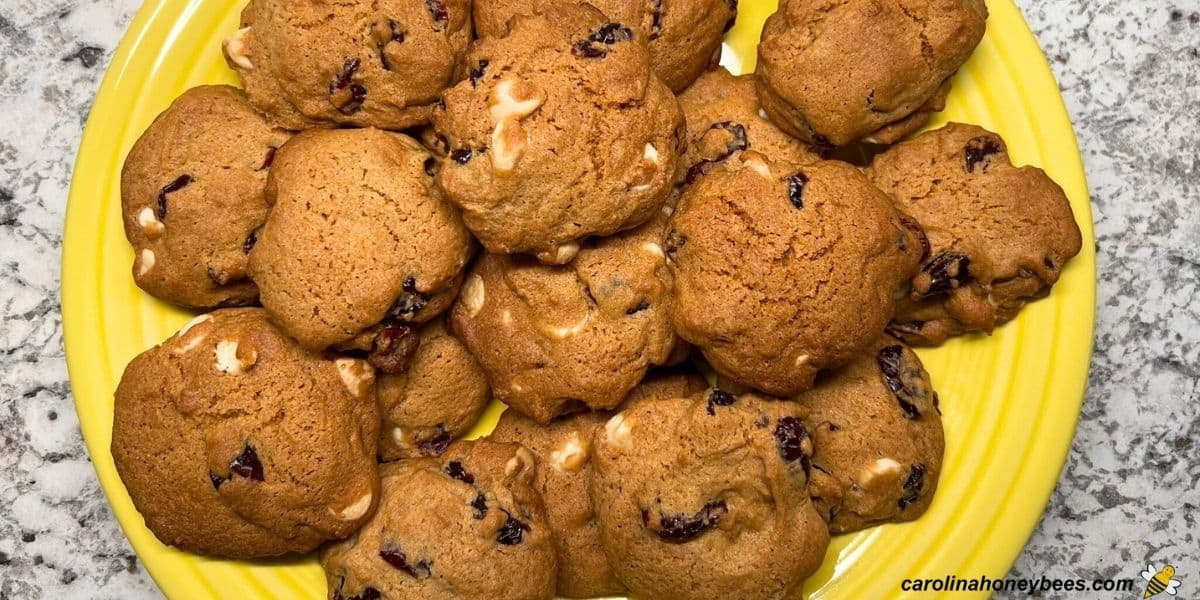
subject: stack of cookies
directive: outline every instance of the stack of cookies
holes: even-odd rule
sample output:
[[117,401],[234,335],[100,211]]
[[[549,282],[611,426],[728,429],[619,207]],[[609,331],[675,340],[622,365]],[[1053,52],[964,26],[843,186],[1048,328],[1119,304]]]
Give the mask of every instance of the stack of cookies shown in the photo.
[[[1013,166],[998,134],[958,123],[909,138],[943,107],[953,75],[981,39],[987,15],[983,0],[784,0],[763,31],[756,74],[736,77],[716,66],[737,6],[728,0],[600,0],[595,6],[563,0],[381,0],[374,2],[251,0],[223,51],[245,87],[204,86],[188,90],[155,120],[129,152],[121,179],[125,232],[134,249],[133,280],[159,299],[203,312],[176,334],[130,362],[116,392],[112,450],[120,474],[149,528],[165,543],[207,556],[245,558],[319,552],[331,599],[587,597],[628,593],[639,598],[795,598],[823,560],[830,536],[921,516],[937,488],[944,446],[937,393],[912,347],[991,330],[1049,291],[1082,242],[1064,192],[1038,168]],[[492,400],[509,407],[485,439],[461,441]],[[832,156],[874,156],[857,166]]]

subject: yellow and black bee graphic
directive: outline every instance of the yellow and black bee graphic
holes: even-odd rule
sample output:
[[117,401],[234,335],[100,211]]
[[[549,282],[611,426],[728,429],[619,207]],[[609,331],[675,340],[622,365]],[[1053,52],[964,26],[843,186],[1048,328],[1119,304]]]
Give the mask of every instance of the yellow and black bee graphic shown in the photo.
[[1160,569],[1151,564],[1139,575],[1148,582],[1143,597],[1144,599],[1152,597],[1164,592],[1171,596],[1175,596],[1180,585],[1179,581],[1172,579],[1176,572],[1175,567],[1171,565],[1167,565]]

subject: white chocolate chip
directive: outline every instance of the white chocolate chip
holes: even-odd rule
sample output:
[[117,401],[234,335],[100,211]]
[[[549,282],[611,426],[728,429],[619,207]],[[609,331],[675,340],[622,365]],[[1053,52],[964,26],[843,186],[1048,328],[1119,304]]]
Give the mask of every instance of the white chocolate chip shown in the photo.
[[879,458],[862,469],[857,478],[857,482],[861,488],[868,488],[876,478],[892,475],[898,476],[901,472],[903,468],[901,464],[893,459],[889,458]]
[[805,364],[809,362],[810,356],[806,354],[799,354],[796,358],[794,363],[795,367],[800,367]]
[[517,449],[513,457],[506,463],[505,472],[507,476],[515,476],[523,478],[532,473],[533,469],[536,465],[536,460],[530,451],[520,445]]
[[506,119],[498,124],[493,131],[491,139],[491,150],[490,155],[493,168],[500,172],[510,172],[523,154],[528,142],[528,134],[516,119]]
[[211,319],[211,315],[207,313],[198,315],[190,320],[181,327],[176,334],[176,338],[181,338],[186,335],[194,327]]
[[673,215],[674,207],[665,204],[662,208],[662,212],[664,215],[669,217]]
[[665,258],[665,254],[661,246],[654,242],[645,242],[642,246],[643,250],[657,257],[661,258]]
[[341,379],[348,391],[356,398],[361,398],[374,377],[374,370],[368,362],[362,360],[346,358],[334,360]]
[[518,383],[513,382],[510,386],[511,391],[515,393],[521,393],[525,391],[524,387]]
[[573,431],[558,449],[551,452],[550,457],[551,466],[560,471],[576,472],[588,461],[589,449],[577,431]]
[[[192,329],[198,325],[211,319],[211,315],[207,314],[201,314],[190,320],[181,327],[175,335],[174,339],[181,340],[188,336]],[[181,346],[172,350],[172,354],[181,355],[190,351],[202,343],[206,336],[202,334],[198,334],[192,336]]]
[[402,448],[406,448],[410,446],[408,441],[406,432],[399,426],[397,426],[392,429],[391,436],[396,445]]
[[630,187],[630,191],[635,192],[642,192],[649,189],[661,162],[660,154],[652,143],[646,143],[644,147],[640,174],[644,182]]
[[772,176],[769,166],[762,160],[757,157],[751,157],[743,161],[743,164],[747,166],[765,178],[771,178]]
[[165,226],[157,217],[153,208],[145,207],[138,213],[138,221],[144,232],[151,237],[157,237],[165,230]]
[[501,314],[501,321],[504,326],[511,326],[513,321],[512,314],[510,310],[504,309]]
[[330,512],[334,514],[339,519],[347,521],[356,520],[364,516],[370,507],[373,497],[372,493],[369,491],[354,502],[337,512],[330,507]]
[[460,299],[467,312],[468,317],[475,317],[483,307],[485,300],[485,287],[481,276],[477,274],[471,274],[463,286]]
[[591,311],[585,313],[583,318],[572,325],[564,326],[541,325],[540,328],[543,334],[558,340],[562,340],[577,333],[585,328],[591,320]]
[[657,150],[651,143],[647,143],[644,148],[643,155],[643,160],[656,164],[658,164],[660,160],[659,152]]
[[539,252],[536,256],[542,264],[553,265],[560,265],[567,264],[575,258],[580,250],[580,245],[576,242],[572,241],[558,246],[552,251],[548,251]]
[[759,117],[763,119],[767,119],[769,118],[767,113],[764,109],[760,108],[758,112]]
[[252,70],[254,66],[247,52],[246,37],[252,28],[246,27],[240,29],[232,36],[224,40],[222,44],[222,49],[226,57],[235,65],[245,70]]
[[138,264],[138,276],[144,276],[152,270],[155,265],[156,259],[155,253],[149,249],[142,249],[139,255]]
[[873,135],[869,135],[861,139],[863,142],[871,144],[879,144],[881,143],[878,138]]
[[220,340],[213,351],[216,357],[215,367],[220,372],[233,375],[238,375],[244,373],[246,369],[254,365],[257,360],[257,352],[252,349],[244,353],[242,357],[238,357],[239,347],[238,342],[234,340]]
[[528,116],[537,110],[545,99],[534,86],[524,83],[510,77],[501,80],[496,84],[489,101],[489,112],[494,123],[499,124],[508,119],[513,118],[518,119]]
[[606,436],[606,440],[609,445],[626,450],[632,450],[633,446],[633,442],[631,432],[632,428],[632,424],[626,420],[624,413],[618,413],[608,420],[605,425]]

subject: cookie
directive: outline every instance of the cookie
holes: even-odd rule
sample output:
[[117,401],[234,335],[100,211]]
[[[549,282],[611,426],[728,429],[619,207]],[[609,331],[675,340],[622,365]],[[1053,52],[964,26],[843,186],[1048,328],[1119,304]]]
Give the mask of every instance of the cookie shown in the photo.
[[687,145],[677,168],[676,181],[681,184],[691,183],[718,164],[747,150],[757,152],[773,160],[782,160],[804,165],[821,158],[811,147],[785,133],[770,121],[759,103],[753,75],[734,76],[723,68],[716,68],[705,73],[677,97],[685,118],[687,133]]
[[226,61],[239,75],[252,103],[277,125],[291,129],[345,125],[401,130],[428,122],[432,108],[442,91],[454,83],[464,53],[472,38],[468,0],[385,0],[368,3],[289,2],[284,0],[251,0],[241,14],[241,28],[222,44]]
[[901,144],[875,157],[867,175],[926,230],[932,251],[911,283],[911,292],[899,302],[890,331],[911,344],[935,345],[952,336],[970,332],[986,332],[1014,318],[1027,302],[1047,295],[1068,261],[1080,251],[1082,240],[1068,200],[1062,189],[1038,167],[1013,167],[1001,136],[973,125],[951,124]]
[[[340,130],[310,130],[297,135],[277,151],[267,190],[273,208],[250,255],[250,275],[259,286],[262,304],[278,324],[305,347],[319,349],[337,345],[373,349],[384,355],[389,347],[416,349],[403,340],[413,335],[412,326],[433,318],[452,303],[462,272],[474,249],[455,207],[443,200],[430,175],[436,161],[413,138],[374,129],[344,129]],[[376,367],[389,372],[403,370],[405,360],[377,360]]]
[[922,253],[919,228],[903,219],[885,194],[872,186],[856,167],[836,161],[820,161],[801,166],[769,161],[754,152],[743,152],[737,160],[727,161],[685,188],[663,243],[675,284],[669,312],[678,335],[695,345],[718,373],[740,383],[777,396],[791,396],[811,387],[818,371],[838,367],[858,355],[881,334],[894,309],[893,296],[914,273]]
[[126,236],[134,249],[133,277],[138,286],[155,297],[186,307],[201,308],[254,304],[259,291],[247,277],[247,253],[268,211],[263,191],[275,150],[288,139],[289,133],[272,127],[249,105],[243,92],[228,85],[191,87],[172,103],[143,133],[128,153],[121,174],[122,219]]
[[673,94],[650,70],[643,36],[628,25],[610,21],[588,4],[546,6],[544,14],[516,19],[507,37],[480,39],[468,54],[469,77],[444,93],[445,107],[434,110],[433,125],[451,148],[437,177],[448,198],[462,209],[466,225],[491,253],[533,253],[546,263],[559,264],[570,260],[583,237],[604,236],[642,224],[656,214],[670,192],[683,130],[682,116]]
[[983,0],[849,0],[841,2],[822,0],[788,0],[766,22],[758,48],[757,81],[765,110],[782,129],[813,144],[842,145],[861,140],[881,144],[893,143],[924,125],[930,114],[942,110],[952,75],[964,64],[984,34],[988,12]]
[[717,388],[691,397],[642,402],[615,415],[595,431],[591,494],[600,525],[602,543],[611,569],[636,598],[766,598],[799,597],[803,581],[821,565],[829,539],[827,528],[809,500],[807,487],[812,441],[803,423],[803,409],[795,402],[766,400],[752,395],[734,396]]
[[111,450],[118,473],[146,524],[161,542],[192,552],[219,557],[245,558],[309,552],[325,541],[349,537],[370,515],[379,497],[375,458],[379,424],[372,369],[359,359],[329,359],[302,349],[272,325],[260,308],[223,309],[197,317],[168,340],[136,357],[127,367],[116,390]]
[[381,374],[377,381],[377,395],[382,422],[379,448],[381,458],[387,461],[416,456],[435,456],[441,454],[453,439],[462,436],[475,424],[492,396],[485,375],[478,363],[462,343],[447,332],[441,321],[437,320],[419,330],[419,345],[413,354],[406,371],[393,374]]
[[[720,56],[722,36],[733,26],[736,15],[736,0],[653,0],[649,2],[637,0],[597,0],[590,3],[611,19],[636,29],[647,41],[651,65],[656,75],[674,91],[681,91],[694,81],[710,64],[715,64]],[[535,14],[542,6],[570,4],[570,0],[543,0],[531,4],[508,0],[475,0],[472,9],[477,37],[504,37],[514,17]]]
[[[543,426],[513,410],[507,410],[502,416],[488,439],[500,442],[520,443],[539,459],[535,486],[544,500],[558,558],[557,592],[561,597],[582,598],[623,594],[626,590],[610,571],[600,542],[598,522],[592,509],[588,487],[591,476],[591,452],[594,433],[612,414],[605,412],[585,412],[562,418]],[[703,391],[708,385],[697,375],[672,374],[649,378],[631,391],[625,404],[685,396]]]
[[935,493],[941,469],[944,441],[937,395],[918,356],[898,340],[886,336],[864,354],[822,380],[818,386],[796,398],[808,411],[805,422],[815,441],[810,486],[812,500],[833,533],[847,533],[885,522],[914,520],[926,511]]
[[319,557],[326,574],[330,599],[432,599],[436,598],[547,599],[554,597],[556,558],[542,500],[532,485],[536,466],[534,457],[520,445],[478,441],[453,443],[442,457],[411,459],[381,465],[382,495],[378,511],[352,539],[327,546]]
[[543,424],[557,416],[587,409],[605,409],[617,406],[653,365],[664,364],[671,356],[675,341],[666,307],[672,283],[659,242],[664,220],[660,218],[634,230],[606,238],[587,241],[572,262],[561,266],[543,265],[528,256],[487,254],[478,258],[467,277],[451,314],[452,329],[480,362],[497,399]]

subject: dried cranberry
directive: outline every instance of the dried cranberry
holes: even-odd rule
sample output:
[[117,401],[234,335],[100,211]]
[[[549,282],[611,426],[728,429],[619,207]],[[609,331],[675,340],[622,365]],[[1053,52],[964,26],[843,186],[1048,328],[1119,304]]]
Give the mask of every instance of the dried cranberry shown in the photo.
[[788,177],[787,190],[788,188],[788,196],[791,203],[795,208],[800,209],[804,207],[804,194],[806,186],[810,179],[804,172],[798,171]]
[[707,400],[707,404],[706,409],[709,415],[716,415],[715,406],[729,406],[735,403],[736,397],[732,394],[718,388],[714,388],[708,393]]
[[648,309],[652,305],[646,300],[642,300],[636,305],[626,310],[626,315],[633,315]]
[[476,66],[471,69],[469,75],[469,79],[472,87],[475,87],[480,79],[485,75],[487,68],[489,64],[489,60],[485,59],[480,59],[476,65]]
[[420,337],[412,327],[397,323],[388,323],[376,335],[373,341],[373,348],[368,354],[367,360],[374,367],[384,373],[389,374],[400,373],[406,371],[410,360],[420,344]]
[[242,248],[244,254],[249,254],[256,244],[258,234],[256,229],[255,231],[251,231],[243,243]]
[[948,251],[938,254],[921,266],[922,274],[927,274],[929,278],[928,288],[921,294],[925,297],[947,292],[960,286],[970,280],[969,270],[970,260],[966,254],[954,251]]
[[425,456],[440,456],[448,447],[452,439],[449,433],[445,428],[443,424],[439,423],[436,428],[436,433],[433,437],[426,440],[422,440],[417,443],[418,450]]
[[212,266],[206,266],[206,274],[212,283],[217,286],[224,286],[231,282],[227,273],[215,271]]
[[662,0],[651,0],[651,26],[649,36],[650,41],[657,39],[661,36],[662,24]]
[[332,94],[339,90],[343,90],[349,86],[355,73],[356,73],[360,65],[360,60],[356,57],[351,57],[345,59],[342,67],[338,74],[334,76],[329,85],[328,92]]
[[449,156],[455,162],[461,165],[467,164],[472,159],[472,150],[468,148],[460,148],[452,151]]
[[358,83],[352,81],[360,65],[358,57],[346,58],[341,70],[331,81],[329,87],[330,99],[336,109],[343,114],[348,115],[358,111],[362,107],[367,93],[365,87]]
[[685,175],[685,184],[691,184],[701,177],[707,174],[718,162],[708,159],[703,159],[689,167]]
[[975,168],[979,163],[983,163],[982,172],[986,172],[990,162],[990,157],[995,154],[1002,152],[1000,146],[994,138],[987,136],[982,136],[971,139],[964,148],[964,154],[965,168],[968,173],[975,173]]
[[394,320],[407,321],[427,305],[429,297],[417,290],[414,276],[408,276],[402,284],[402,292],[389,310],[388,317]]
[[455,460],[449,462],[444,469],[445,473],[452,478],[468,484],[474,484],[475,480],[474,476],[465,470],[465,469],[460,461]]
[[261,165],[257,170],[261,171],[266,170],[272,165],[277,151],[277,147],[269,145],[263,161]]
[[905,385],[905,379],[915,376],[919,378],[919,372],[914,373],[911,367],[907,367],[904,363],[904,348],[898,344],[885,347],[879,351],[877,359],[885,384],[896,398],[907,418],[912,419],[920,418],[920,412],[913,400],[915,396],[922,394],[920,389],[915,390]]
[[438,160],[431,156],[426,158],[423,164],[423,168],[425,173],[430,177],[434,177],[437,172]]
[[668,233],[664,241],[664,245],[665,251],[668,256],[673,258],[679,249],[685,246],[687,242],[687,236],[680,234],[675,230],[670,230]]
[[579,41],[572,45],[572,53],[583,58],[601,58],[607,55],[608,50],[601,45],[610,46],[619,42],[632,40],[634,35],[631,29],[619,23],[609,21],[593,30],[587,39]]
[[185,187],[194,181],[193,177],[188,174],[183,174],[161,188],[158,194],[156,211],[159,220],[165,220],[168,211],[167,204],[167,194],[175,192]]
[[903,510],[909,505],[917,501],[924,486],[924,480],[926,469],[923,464],[913,464],[910,469],[910,472],[903,485],[904,495],[899,499],[898,504],[899,509]]
[[424,579],[430,576],[430,569],[431,563],[426,558],[413,563],[409,562],[404,552],[393,546],[388,546],[380,551],[378,556],[394,568],[404,572],[416,579]]
[[762,414],[755,420],[754,424],[757,429],[765,429],[769,424],[770,419],[766,414]]
[[707,530],[717,526],[728,510],[725,502],[721,500],[707,503],[693,515],[663,515],[660,519],[660,528],[657,534],[663,540],[676,543],[683,543],[694,539]]
[[214,489],[219,489],[220,485],[229,479],[228,478],[219,476],[215,474],[210,471],[209,476]]
[[230,472],[239,476],[254,481],[264,481],[264,473],[262,464],[253,446],[247,445],[244,449],[230,464]]
[[385,70],[391,71],[392,67],[386,54],[385,49],[388,44],[393,42],[402,43],[405,41],[405,33],[395,21],[389,18],[383,18],[378,21],[372,29],[371,34],[374,39],[378,53],[379,53],[382,66]]
[[788,463],[807,458],[808,452],[805,447],[805,443],[809,435],[803,424],[797,417],[787,416],[779,420],[774,431],[774,436],[780,456]]
[[478,520],[482,520],[487,515],[488,509],[485,495],[481,491],[472,502],[471,505],[474,510],[473,517]]
[[497,542],[504,545],[516,545],[522,543],[524,532],[531,530],[530,526],[514,518],[505,510],[506,519],[496,537]]
[[426,4],[427,8],[430,13],[434,23],[434,29],[439,31],[443,29],[449,18],[448,10],[443,0],[426,0]]
[[[916,237],[922,248],[921,260],[923,261],[928,257],[931,252],[931,245],[925,232],[918,222],[911,218],[905,215],[900,215],[900,221],[902,226]],[[901,235],[900,240],[900,247],[901,251],[907,251],[907,244],[905,236]]]

